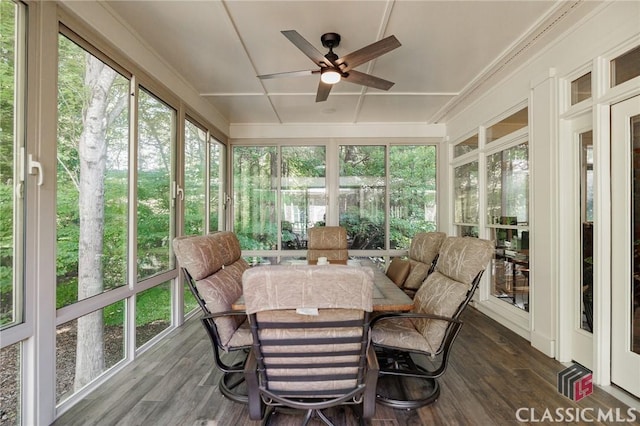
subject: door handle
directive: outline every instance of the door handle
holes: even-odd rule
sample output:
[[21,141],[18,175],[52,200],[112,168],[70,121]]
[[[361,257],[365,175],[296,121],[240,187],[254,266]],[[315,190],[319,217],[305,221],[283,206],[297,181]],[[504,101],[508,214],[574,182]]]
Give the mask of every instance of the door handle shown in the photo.
[[41,163],[37,161],[33,160],[33,158],[32,154],[28,154],[28,165],[27,163],[28,170],[30,175],[34,175],[37,174],[38,176],[37,185],[40,186],[43,184],[43,169]]

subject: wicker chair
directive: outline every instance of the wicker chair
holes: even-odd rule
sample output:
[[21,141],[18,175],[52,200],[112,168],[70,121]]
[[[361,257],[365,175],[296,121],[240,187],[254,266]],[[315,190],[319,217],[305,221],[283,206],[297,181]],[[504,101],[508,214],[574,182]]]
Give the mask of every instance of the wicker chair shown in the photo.
[[494,245],[491,241],[467,237],[448,237],[442,245],[435,270],[428,277],[415,295],[413,311],[406,313],[389,313],[378,316],[372,322],[372,341],[378,357],[380,372],[377,401],[382,404],[396,408],[409,409],[417,408],[434,402],[441,393],[437,378],[444,374],[453,343],[462,325],[460,316],[474,294],[483,272],[494,253]]
[[252,332],[254,344],[245,368],[247,386],[249,393],[249,410],[251,420],[263,419],[265,425],[280,406],[307,411],[302,424],[307,424],[315,415],[331,426],[331,420],[321,410],[338,405],[350,404],[362,422],[375,414],[375,391],[378,372],[375,354],[369,344],[369,314],[372,310],[373,272],[368,268],[354,268],[338,265],[322,267],[304,265],[300,266],[267,266],[248,270],[243,277],[243,292]]
[[[201,319],[203,325],[211,341],[216,366],[223,372],[219,385],[222,394],[233,401],[246,403],[248,399],[244,385],[244,365],[252,343],[252,339],[245,312],[232,310],[230,305],[242,295],[242,275],[249,267],[246,261],[240,257],[241,251],[237,237],[231,232],[218,232],[204,236],[186,236],[175,238],[173,242],[174,251],[190,289],[195,297],[204,315]],[[226,358],[235,358],[225,362],[222,354],[228,354]]]

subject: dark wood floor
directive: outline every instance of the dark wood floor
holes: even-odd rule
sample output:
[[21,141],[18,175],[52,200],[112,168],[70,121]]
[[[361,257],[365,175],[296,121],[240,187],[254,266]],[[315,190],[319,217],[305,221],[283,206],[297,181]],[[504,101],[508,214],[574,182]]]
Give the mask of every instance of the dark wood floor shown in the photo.
[[[441,380],[442,392],[439,400],[430,406],[411,411],[391,409],[378,404],[372,425],[496,425],[519,424],[516,412],[528,423],[555,424],[614,424],[609,421],[596,421],[598,413],[618,415],[618,419],[628,420],[627,406],[598,387],[593,394],[576,403],[558,393],[556,387],[557,375],[565,366],[533,349],[528,342],[472,308],[468,308],[463,316],[465,322],[454,348],[449,368]],[[213,369],[210,344],[198,319],[192,319],[157,346],[140,357],[131,365],[57,420],[54,425],[235,425],[260,424],[249,420],[245,406],[227,400],[216,390],[220,372]],[[336,409],[327,413],[338,425],[357,424],[350,410]],[[275,425],[298,425],[301,417],[278,416]],[[640,411],[632,411],[637,417],[635,422],[626,424],[640,425]],[[576,414],[584,415],[583,422],[571,421]],[[562,423],[558,413],[566,416]]]

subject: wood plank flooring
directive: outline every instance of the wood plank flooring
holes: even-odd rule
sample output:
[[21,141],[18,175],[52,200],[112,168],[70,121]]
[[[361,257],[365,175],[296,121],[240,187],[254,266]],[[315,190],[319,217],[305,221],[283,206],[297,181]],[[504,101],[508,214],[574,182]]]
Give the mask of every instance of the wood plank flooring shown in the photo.
[[[397,410],[378,405],[371,425],[379,426],[402,425],[502,425],[526,423],[555,424],[585,424],[596,425],[613,424],[617,420],[629,420],[628,406],[601,389],[595,388],[593,394],[576,403],[558,393],[556,387],[557,373],[566,367],[532,348],[527,341],[470,307],[462,314],[465,323],[455,344],[447,372],[440,380],[442,390],[439,400],[429,406],[416,410]],[[217,389],[220,373],[215,369],[209,341],[198,319],[193,318],[168,337],[59,418],[53,425],[101,425],[234,426],[260,424],[250,420],[245,406],[225,399]],[[358,424],[349,408],[326,410],[337,426]],[[301,417],[290,415],[277,415],[272,425],[300,425]],[[640,425],[640,411],[630,411],[637,418],[628,424]],[[614,416],[598,421],[598,413]],[[578,422],[571,419],[581,414]]]

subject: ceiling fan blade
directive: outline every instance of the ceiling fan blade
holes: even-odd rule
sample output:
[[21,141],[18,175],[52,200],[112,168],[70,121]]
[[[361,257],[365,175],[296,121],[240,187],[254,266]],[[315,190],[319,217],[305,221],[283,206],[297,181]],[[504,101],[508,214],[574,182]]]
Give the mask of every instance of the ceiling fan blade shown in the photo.
[[337,65],[346,65],[340,69],[345,72],[346,72],[362,64],[378,57],[401,46],[401,44],[394,35],[385,38],[346,55],[340,58],[335,61]]
[[269,79],[285,77],[300,77],[309,76],[320,71],[315,70],[303,70],[301,71],[296,71],[276,73],[256,76],[261,79]]
[[319,85],[317,91],[316,102],[321,102],[326,101],[328,97],[333,85],[332,84],[328,84],[321,81],[319,81]]
[[396,83],[386,80],[364,73],[353,70],[349,71],[349,72],[347,77],[343,77],[343,80],[348,82],[362,85],[379,89],[384,90],[388,90]]
[[316,48],[300,35],[297,31],[293,30],[285,30],[280,32],[286,37],[297,47],[306,55],[317,65],[322,67],[328,65],[327,60],[322,53],[317,50]]

